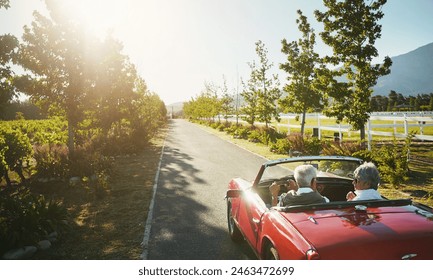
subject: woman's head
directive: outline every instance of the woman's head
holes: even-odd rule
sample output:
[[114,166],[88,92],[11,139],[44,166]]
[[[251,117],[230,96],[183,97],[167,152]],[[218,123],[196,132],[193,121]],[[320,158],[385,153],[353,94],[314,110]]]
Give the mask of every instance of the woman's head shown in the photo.
[[365,162],[357,168],[354,172],[354,180],[355,186],[361,186],[361,188],[366,189],[371,188],[377,190],[378,187],[380,183],[380,177],[379,172],[375,165],[371,162]]

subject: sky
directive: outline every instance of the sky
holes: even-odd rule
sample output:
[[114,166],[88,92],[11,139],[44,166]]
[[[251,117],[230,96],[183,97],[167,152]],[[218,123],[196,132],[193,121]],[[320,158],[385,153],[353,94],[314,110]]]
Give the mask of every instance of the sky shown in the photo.
[[[258,57],[255,51],[255,43],[261,39],[267,49],[269,62],[273,63],[273,72],[278,74],[281,84],[285,84],[286,76],[279,68],[279,64],[285,62],[285,56],[281,52],[281,40],[294,41],[302,37],[296,25],[297,9],[301,10],[317,33],[323,30],[322,24],[317,22],[314,16],[314,10],[324,11],[323,1],[315,0],[57,0],[73,3],[68,12],[75,14],[88,26],[89,31],[102,38],[109,30],[124,44],[124,54],[128,55],[137,68],[140,76],[146,81],[149,89],[159,95],[166,105],[190,100],[200,94],[205,88],[205,83],[209,83],[222,87],[225,79],[230,93],[241,92],[241,80],[247,81],[251,73],[247,62],[258,61]],[[380,22],[382,26],[382,37],[375,42],[379,55],[375,63],[382,61],[384,57],[401,55],[433,42],[433,15],[433,0],[388,0],[383,9],[385,16]],[[23,32],[23,26],[31,24],[34,10],[44,12],[45,6],[43,0],[11,0],[9,10],[0,9],[0,34],[12,33],[20,39]],[[329,53],[329,48],[321,42],[320,36],[317,36],[316,52],[322,55]]]

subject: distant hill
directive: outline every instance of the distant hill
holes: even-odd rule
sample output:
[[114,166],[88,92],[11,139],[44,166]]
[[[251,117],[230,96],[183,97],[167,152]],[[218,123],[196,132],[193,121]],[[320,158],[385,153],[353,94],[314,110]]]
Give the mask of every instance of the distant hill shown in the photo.
[[433,92],[433,43],[428,44],[408,53],[393,57],[391,57],[393,63],[391,67],[391,73],[386,76],[380,77],[377,84],[374,88],[374,95],[388,95],[392,89],[393,90],[405,96],[421,94],[424,93],[428,94]]

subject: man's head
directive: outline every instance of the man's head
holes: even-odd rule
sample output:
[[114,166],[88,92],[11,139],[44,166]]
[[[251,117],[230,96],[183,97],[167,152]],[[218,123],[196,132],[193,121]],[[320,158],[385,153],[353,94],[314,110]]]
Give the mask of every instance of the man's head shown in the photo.
[[315,179],[317,175],[317,171],[315,167],[311,165],[300,165],[295,168],[294,173],[294,177],[299,187],[311,187],[315,186]]

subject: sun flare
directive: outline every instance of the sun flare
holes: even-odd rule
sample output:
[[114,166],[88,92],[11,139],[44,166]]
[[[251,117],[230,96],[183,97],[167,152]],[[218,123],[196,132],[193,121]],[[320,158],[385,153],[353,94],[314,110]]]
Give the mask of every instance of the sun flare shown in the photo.
[[114,0],[76,0],[72,1],[68,0],[62,0],[62,9],[70,18],[82,23],[88,30],[95,34],[103,36],[110,30],[114,30],[120,21],[124,11],[124,5],[122,1]]

